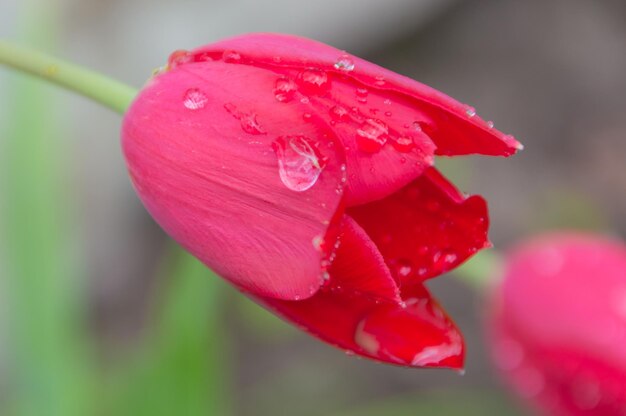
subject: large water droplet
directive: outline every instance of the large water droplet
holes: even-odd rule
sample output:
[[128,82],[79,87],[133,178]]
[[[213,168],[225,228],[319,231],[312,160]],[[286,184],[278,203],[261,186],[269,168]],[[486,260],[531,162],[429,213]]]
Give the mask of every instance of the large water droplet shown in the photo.
[[257,135],[262,135],[267,134],[261,125],[257,120],[257,115],[252,112],[247,112],[239,111],[235,105],[231,103],[226,103],[224,107],[233,117],[240,121],[240,125],[243,131],[250,134]]
[[295,93],[297,89],[297,86],[294,81],[288,78],[284,77],[276,80],[274,91],[275,97],[277,101],[282,102],[287,102],[292,100]]
[[183,104],[187,109],[194,110],[198,110],[204,108],[208,100],[207,96],[197,88],[193,88],[187,90],[184,95],[183,100]]
[[321,70],[312,68],[303,71],[298,74],[296,81],[303,91],[308,94],[321,95],[325,93],[330,87],[330,83],[327,73]]
[[385,144],[387,140],[388,128],[384,122],[376,119],[367,119],[357,130],[357,144],[360,150],[370,153],[378,152]]
[[273,144],[273,148],[277,156],[279,171],[279,176],[284,185],[289,189],[298,192],[302,192],[311,188],[317,181],[326,163],[319,152],[319,149],[315,146],[311,140],[303,136],[281,136]]
[[355,65],[353,61],[349,56],[345,55],[343,55],[334,65],[335,68],[341,71],[348,72],[354,70]]

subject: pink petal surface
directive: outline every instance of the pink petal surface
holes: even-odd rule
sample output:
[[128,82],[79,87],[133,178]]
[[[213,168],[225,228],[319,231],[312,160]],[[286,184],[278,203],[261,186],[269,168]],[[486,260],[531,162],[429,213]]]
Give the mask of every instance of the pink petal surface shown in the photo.
[[564,233],[547,235],[528,242],[512,251],[508,258],[505,279],[497,290],[489,321],[495,362],[516,391],[544,411],[557,415],[611,415],[623,416],[626,412],[626,304],[626,247],[620,243],[594,236]]
[[489,245],[487,238],[488,222],[486,202],[479,196],[465,197],[434,168],[430,168],[427,172],[401,190],[382,200],[360,206],[349,208],[348,212],[367,233],[377,246],[400,284],[424,280],[441,274],[454,268],[478,250]]
[[[322,283],[321,262],[325,254],[314,247],[313,240],[324,235],[339,206],[343,186],[342,155],[331,132],[302,119],[299,103],[285,104],[277,102],[271,92],[277,76],[264,70],[242,66],[233,71],[231,65],[218,62],[206,62],[172,69],[151,81],[131,107],[125,119],[122,132],[124,153],[128,161],[131,178],[143,202],[156,221],[177,241],[219,274],[248,291],[284,299],[296,299],[311,296]],[[321,170],[309,190],[295,191],[286,186],[281,169],[293,180],[292,187],[302,189],[302,179],[317,172],[312,164],[317,157]],[[275,142],[280,138],[293,145],[281,154]]]
[[[252,62],[274,66],[293,67],[314,67],[345,75],[374,91],[395,94],[399,101],[409,100],[417,118],[427,116],[431,129],[430,134],[438,148],[438,154],[455,155],[474,153],[489,155],[508,156],[519,150],[520,145],[515,139],[496,130],[489,124],[473,113],[473,109],[430,87],[329,46],[312,40],[289,35],[259,33],[240,36],[220,41],[195,50],[194,53],[220,53],[236,51],[241,58],[241,62]],[[342,62],[353,65],[353,69],[348,72]]]

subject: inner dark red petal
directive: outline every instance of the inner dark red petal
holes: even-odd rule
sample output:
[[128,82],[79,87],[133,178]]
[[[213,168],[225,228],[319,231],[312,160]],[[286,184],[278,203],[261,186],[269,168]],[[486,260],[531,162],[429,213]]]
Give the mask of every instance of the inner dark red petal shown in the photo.
[[304,329],[313,335],[345,351],[396,365],[419,367],[440,367],[460,369],[463,365],[464,346],[461,334],[444,312],[432,298],[425,288],[416,286],[406,304],[377,300],[353,291],[333,290],[325,286],[311,298],[300,301],[285,301],[269,298],[256,298],[256,300],[285,319]]
[[487,237],[488,219],[486,202],[479,196],[465,197],[434,168],[430,168],[421,176],[399,191],[381,200],[347,209],[348,214],[356,220],[374,242],[382,254],[393,275],[400,284],[424,280],[441,274],[454,268],[477,251],[489,245]]
[[335,249],[330,258],[332,262],[329,269],[329,281],[326,286],[331,290],[350,292],[369,297],[375,300],[384,299],[401,304],[399,289],[390,272],[380,252],[366,233],[353,219],[348,216],[344,215],[342,220],[341,231],[336,247],[329,247],[330,251]]

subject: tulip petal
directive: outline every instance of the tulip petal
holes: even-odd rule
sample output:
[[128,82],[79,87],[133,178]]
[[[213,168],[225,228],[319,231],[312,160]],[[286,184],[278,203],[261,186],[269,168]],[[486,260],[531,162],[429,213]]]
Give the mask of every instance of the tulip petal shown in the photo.
[[331,131],[323,130],[323,124],[304,121],[299,103],[284,105],[276,100],[272,92],[278,75],[255,67],[242,66],[235,72],[229,64],[208,61],[193,65],[173,67],[164,76],[156,76],[135,101],[126,116],[122,131],[124,152],[129,164],[130,176],[145,206],[155,219],[173,238],[220,275],[246,290],[265,296],[287,299],[303,299],[315,293],[323,282],[321,263],[328,254],[316,247],[315,241],[324,237],[330,225],[339,212],[345,178],[343,155]]
[[332,290],[346,291],[380,300],[385,299],[400,303],[401,301],[399,289],[390,272],[381,254],[370,238],[360,226],[349,216],[344,215],[341,226],[341,233],[336,255],[329,269],[330,278],[327,286]]
[[477,116],[474,109],[453,99],[445,94],[407,77],[403,76],[324,44],[304,38],[288,35],[265,33],[258,33],[231,38],[197,49],[195,53],[226,53],[236,51],[242,62],[287,67],[313,67],[343,75],[360,83],[371,90],[370,95],[380,94],[386,96],[392,103],[396,102],[413,109],[413,115],[405,120],[404,123],[423,122],[427,128],[427,132],[437,146],[437,154],[444,155],[479,154],[501,156],[510,156],[523,147],[514,138],[495,129],[492,124]]
[[479,196],[465,197],[434,168],[430,168],[423,175],[401,190],[382,200],[347,209],[348,214],[356,220],[374,242],[382,254],[395,277],[401,284],[434,277],[452,269],[480,249],[489,246],[487,238],[488,219],[486,202]]
[[439,367],[459,369],[463,367],[464,346],[461,334],[452,322],[424,287],[415,285],[405,305],[386,301],[377,302],[368,297],[356,295],[352,292],[331,290],[325,287],[312,297],[303,301],[296,302],[262,298],[256,300],[284,318],[323,340],[349,353],[353,353],[380,361],[403,366],[422,367]]

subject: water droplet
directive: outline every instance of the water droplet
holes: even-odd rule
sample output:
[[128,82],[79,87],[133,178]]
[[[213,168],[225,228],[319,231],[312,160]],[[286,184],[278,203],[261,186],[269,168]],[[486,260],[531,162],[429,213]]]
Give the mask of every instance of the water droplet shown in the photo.
[[192,57],[190,52],[186,50],[176,50],[170,54],[168,60],[167,69],[171,69],[183,64],[187,63],[191,61]]
[[314,248],[319,251],[322,251],[324,243],[324,237],[321,235],[317,235],[319,236],[315,236],[312,240],[312,243]]
[[476,115],[476,111],[475,108],[468,106],[465,111],[466,115],[471,118],[475,116]]
[[275,56],[271,59],[274,61],[272,62],[279,63],[283,60],[282,59],[280,56]]
[[395,275],[399,280],[403,280],[409,278],[413,273],[413,269],[412,265],[410,261],[405,259],[398,259],[395,263],[394,271]]
[[296,83],[292,80],[286,77],[282,77],[277,79],[275,85],[274,92],[276,100],[280,102],[287,102],[292,100],[295,93],[297,89]]
[[393,141],[392,142],[393,147],[398,151],[404,153],[410,152],[411,150],[415,148],[415,144],[412,138],[410,137],[405,136],[397,138]]
[[303,136],[282,136],[277,139],[272,146],[277,156],[279,171],[279,176],[284,185],[289,189],[298,192],[302,192],[311,188],[317,181],[326,163],[319,153],[319,149],[313,144],[311,140]]
[[183,104],[187,109],[194,110],[198,110],[204,108],[208,100],[207,96],[197,88],[193,88],[187,90],[184,95],[183,100]]
[[422,126],[419,122],[416,121],[412,123],[413,129],[414,130],[418,132],[422,132],[423,131]]
[[383,103],[385,105],[391,105],[392,103],[393,102],[389,99],[385,99]]
[[488,128],[490,129],[494,128],[494,122],[492,121],[487,121],[486,123]]
[[384,86],[386,83],[385,78],[382,76],[376,76],[375,79],[375,85],[380,86]]
[[443,250],[441,251],[437,251],[433,256],[433,260],[432,269],[441,273],[450,269],[454,265],[458,258],[457,254],[449,250]]
[[227,63],[237,63],[241,61],[241,56],[238,52],[230,50],[225,50],[222,55],[222,60]]
[[239,111],[235,105],[231,103],[226,103],[224,107],[233,117],[240,121],[241,128],[245,132],[250,134],[257,135],[267,134],[260,124],[257,120],[257,116],[255,113],[249,112],[250,113]]
[[367,89],[363,88],[357,88],[355,92],[357,101],[361,103],[367,103],[367,99],[369,92]]
[[330,81],[325,71],[311,68],[303,71],[298,74],[296,81],[305,93],[319,95],[324,94],[330,87]]
[[375,337],[364,330],[365,320],[361,320],[357,326],[355,333],[354,340],[356,344],[360,346],[364,350],[369,353],[375,355],[378,353],[380,347],[379,343]]
[[334,67],[338,70],[346,72],[350,72],[350,71],[354,70],[355,65],[353,61],[349,56],[345,55],[344,55],[340,57],[340,58],[334,65]]
[[310,120],[312,118],[312,114],[310,113],[304,113],[303,115],[303,119],[306,121]]
[[345,121],[349,119],[349,111],[344,108],[340,106],[335,106],[330,109],[330,115],[333,120],[338,121]]
[[365,152],[372,153],[378,152],[385,144],[387,140],[388,128],[386,124],[382,121],[369,118],[357,130],[357,143],[360,149]]
[[390,117],[392,116],[392,112],[391,111],[387,111],[383,114],[385,114],[385,116]]

